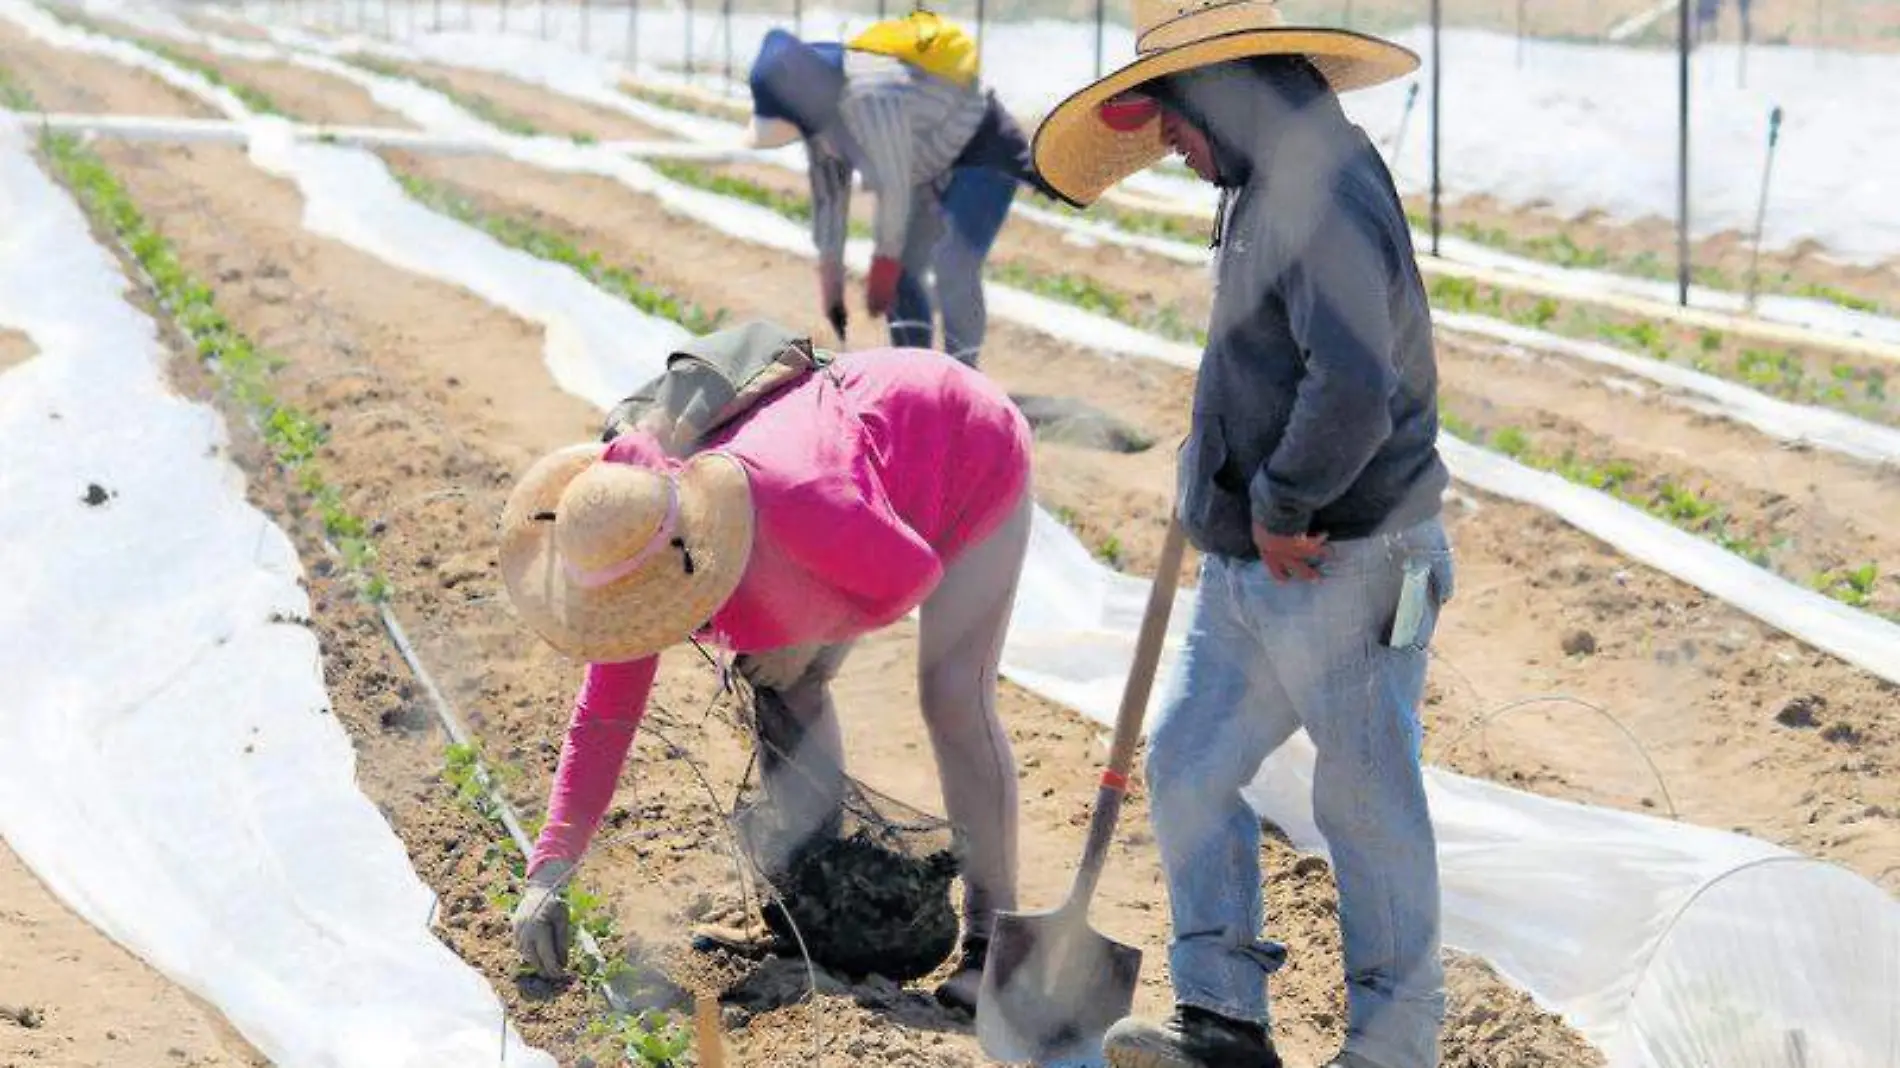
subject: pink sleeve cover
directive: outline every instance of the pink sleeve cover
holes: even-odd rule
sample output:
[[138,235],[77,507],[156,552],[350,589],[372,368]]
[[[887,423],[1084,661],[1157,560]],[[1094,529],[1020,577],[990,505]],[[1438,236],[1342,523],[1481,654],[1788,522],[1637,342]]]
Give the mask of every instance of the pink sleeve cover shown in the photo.
[[658,656],[627,662],[589,665],[572,714],[549,799],[547,819],[537,839],[529,867],[530,873],[547,859],[577,860],[587,847],[609,805],[657,674]]

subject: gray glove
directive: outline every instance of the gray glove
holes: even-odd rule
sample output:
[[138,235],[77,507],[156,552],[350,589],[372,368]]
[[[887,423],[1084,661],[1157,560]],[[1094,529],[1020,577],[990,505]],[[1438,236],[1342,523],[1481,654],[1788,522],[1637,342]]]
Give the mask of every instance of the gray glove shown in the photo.
[[569,907],[562,893],[573,867],[571,860],[551,859],[537,867],[527,880],[521,899],[511,917],[516,945],[522,957],[544,980],[557,981],[564,977],[570,942],[571,930]]

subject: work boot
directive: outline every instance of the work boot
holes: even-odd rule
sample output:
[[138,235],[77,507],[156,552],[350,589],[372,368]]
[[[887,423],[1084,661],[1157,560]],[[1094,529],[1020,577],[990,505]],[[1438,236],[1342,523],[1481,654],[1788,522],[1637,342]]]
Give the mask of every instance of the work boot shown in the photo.
[[975,1013],[989,946],[989,939],[973,937],[963,940],[961,958],[957,971],[936,988],[935,997],[939,1004],[949,1009]]
[[1190,1006],[1178,1006],[1169,1019],[1156,1023],[1130,1017],[1111,1026],[1103,1042],[1107,1060],[1115,1068],[1281,1068],[1281,1061],[1263,1027]]

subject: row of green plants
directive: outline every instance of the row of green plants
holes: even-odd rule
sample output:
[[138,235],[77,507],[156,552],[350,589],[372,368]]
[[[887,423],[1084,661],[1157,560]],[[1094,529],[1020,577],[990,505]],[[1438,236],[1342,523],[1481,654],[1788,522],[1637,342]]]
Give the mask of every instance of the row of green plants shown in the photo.
[[[1559,476],[1570,482],[1609,494],[1683,530],[1693,533],[1758,566],[1780,571],[1773,559],[1792,544],[1785,536],[1766,544],[1739,527],[1726,504],[1669,477],[1643,477],[1633,463],[1619,458],[1597,463],[1578,456],[1570,447],[1555,453],[1538,447],[1528,432],[1509,424],[1489,431],[1442,407],[1441,426],[1447,432],[1466,441],[1491,448],[1527,466]],[[1869,562],[1857,566],[1833,568],[1810,575],[1786,575],[1854,608],[1867,609],[1873,605],[1880,573],[1877,563]]]
[[[1567,268],[1585,269],[1671,283],[1677,279],[1677,266],[1650,249],[1627,256],[1601,246],[1580,244],[1566,229],[1524,238],[1500,227],[1463,220],[1446,221],[1444,231],[1468,241],[1519,256]],[[1784,270],[1762,276],[1757,284],[1762,292],[1819,300],[1852,310],[1880,314],[1895,314],[1896,309],[1876,299],[1832,285],[1796,279],[1790,271]],[[1690,269],[1693,283],[1731,292],[1744,292],[1747,280],[1712,265],[1694,264]],[[1419,210],[1407,210],[1411,226],[1424,233],[1429,227],[1429,218]]]
[[1825,373],[1817,373],[1798,352],[1786,348],[1752,345],[1719,330],[1665,324],[1585,304],[1565,305],[1547,297],[1536,298],[1465,278],[1436,275],[1426,283],[1433,308],[1440,310],[1478,315],[1578,339],[1600,341],[1662,361],[1672,361],[1684,356],[1693,370],[1739,383],[1786,400],[1832,408],[1877,422],[1900,426],[1900,412],[1888,390],[1888,370],[1831,358]]
[[42,4],[42,10],[69,24],[92,33],[130,43],[179,67],[197,74],[216,86],[226,89],[238,98],[247,108],[256,113],[287,117],[269,94],[254,86],[228,80],[217,66],[182,51],[170,44],[148,37],[117,32],[79,13]]
[[156,300],[256,427],[271,456],[313,506],[323,531],[364,596],[380,602],[390,594],[388,582],[377,570],[377,556],[366,521],[347,507],[340,488],[325,477],[318,456],[329,435],[325,425],[273,393],[272,378],[286,364],[282,357],[260,348],[219,311],[212,289],[184,268],[169,241],[146,219],[106,164],[76,137],[43,130],[39,147],[52,170],[77,198],[97,228],[112,233],[145,276]]
[[1131,299],[1122,292],[1104,287],[1094,279],[1082,274],[1047,272],[1018,262],[993,260],[985,267],[985,275],[995,281],[1121,321],[1174,341],[1205,345],[1206,334],[1203,328],[1186,320],[1174,306]]
[[[484,894],[492,910],[506,914],[515,909],[525,889],[526,858],[504,824],[501,791],[525,777],[519,767],[504,761],[488,764],[473,743],[450,743],[445,749],[441,776],[460,805],[485,824],[486,842],[480,867],[494,878]],[[611,1012],[591,1019],[585,1035],[599,1053],[603,1048],[629,1065],[645,1068],[671,1068],[689,1051],[693,1036],[667,1013],[646,1010],[635,1013]],[[586,933],[603,951],[601,958],[582,952],[574,965],[577,976],[591,989],[600,991],[630,971],[622,956],[605,950],[618,931],[616,921],[604,898],[575,878],[563,890],[574,929]],[[540,817],[523,826],[530,838],[540,833]]]
[[618,89],[627,96],[671,111],[728,121],[748,121],[750,109],[738,104],[722,104],[629,81],[622,81]]
[[444,80],[415,71],[400,63],[365,53],[353,53],[342,57],[344,61],[372,74],[416,83],[445,96],[459,107],[493,126],[518,136],[535,136],[539,131],[528,119],[500,105],[485,95],[458,90]]
[[725,309],[710,310],[642,280],[636,270],[605,262],[596,251],[579,249],[570,239],[541,227],[525,217],[488,212],[449,186],[400,170],[393,173],[409,197],[441,214],[478,228],[508,247],[569,267],[596,286],[649,314],[675,321],[698,335],[722,328],[728,316]]

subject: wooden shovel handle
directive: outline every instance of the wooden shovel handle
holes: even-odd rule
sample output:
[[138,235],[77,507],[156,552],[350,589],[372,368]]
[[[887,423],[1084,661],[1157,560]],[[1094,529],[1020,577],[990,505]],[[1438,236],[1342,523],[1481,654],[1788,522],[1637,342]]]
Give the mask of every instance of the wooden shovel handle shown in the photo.
[[1104,782],[1124,789],[1140,734],[1170,617],[1185,549],[1185,533],[1177,517],[1171,514],[1168,529],[1144,614],[1117,721]]
[[1185,534],[1177,518],[1171,517],[1158,568],[1150,592],[1116,723],[1108,766],[1104,769],[1090,821],[1080,865],[1064,910],[1079,920],[1085,917],[1106,858],[1125,792],[1172,607],[1185,545]]

